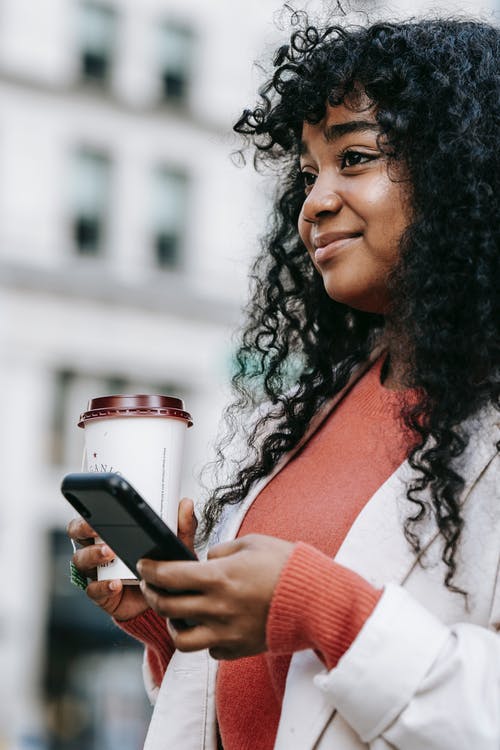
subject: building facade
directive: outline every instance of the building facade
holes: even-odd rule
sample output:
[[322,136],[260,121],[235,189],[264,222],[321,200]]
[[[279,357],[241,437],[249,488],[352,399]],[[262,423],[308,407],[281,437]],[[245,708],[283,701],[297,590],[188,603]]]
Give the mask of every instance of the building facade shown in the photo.
[[[0,391],[4,400],[0,428],[0,564],[4,574],[0,597],[0,750],[132,750],[139,747],[149,713],[140,685],[140,653],[80,594],[67,585],[67,563],[71,551],[63,530],[71,515],[58,491],[62,474],[80,467],[83,440],[75,422],[91,396],[114,392],[161,392],[182,396],[196,424],[187,436],[183,493],[198,495],[197,472],[209,456],[226,395],[234,347],[231,336],[246,297],[248,264],[262,229],[267,185],[249,169],[236,169],[230,155],[238,147],[230,128],[244,106],[252,102],[260,77],[251,64],[258,57],[268,58],[276,39],[284,36],[274,24],[282,3],[266,0],[250,4],[240,0],[41,0],[1,0],[0,9]],[[357,2],[372,14],[409,13],[403,0],[391,9]],[[311,9],[328,7],[328,2],[309,2]],[[479,11],[472,3],[450,9]]]

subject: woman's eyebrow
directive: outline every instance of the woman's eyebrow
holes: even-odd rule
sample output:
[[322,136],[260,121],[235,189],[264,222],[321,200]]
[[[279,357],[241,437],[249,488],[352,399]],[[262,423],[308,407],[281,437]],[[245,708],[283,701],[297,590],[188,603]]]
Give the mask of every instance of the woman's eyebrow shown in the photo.
[[332,125],[325,127],[324,132],[325,139],[329,142],[334,141],[347,134],[366,131],[375,132],[380,133],[380,126],[376,123],[372,121],[355,120]]
[[[373,132],[380,133],[380,126],[376,123],[371,121],[357,120],[356,120],[330,125],[324,128],[324,137],[327,142],[333,142],[345,135],[357,132]],[[304,155],[308,153],[308,146],[305,141],[301,141],[299,145],[299,154]]]

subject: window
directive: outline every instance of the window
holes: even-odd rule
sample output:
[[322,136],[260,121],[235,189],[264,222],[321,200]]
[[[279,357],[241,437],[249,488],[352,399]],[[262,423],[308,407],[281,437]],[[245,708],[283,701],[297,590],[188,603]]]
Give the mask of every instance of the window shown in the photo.
[[101,378],[79,373],[69,368],[55,371],[53,376],[52,401],[51,439],[48,443],[50,450],[50,460],[55,466],[71,467],[75,472],[82,466],[83,442],[81,431],[77,426],[80,414],[85,411],[88,401],[92,396],[99,395],[105,392],[105,383]]
[[178,172],[162,168],[157,170],[154,180],[153,209],[153,239],[156,264],[161,268],[172,269],[180,265],[184,223],[187,205],[188,181],[186,175]]
[[50,457],[53,464],[60,465],[64,463],[65,453],[65,447],[64,442],[66,434],[66,422],[68,418],[67,410],[70,391],[74,380],[74,373],[69,370],[62,370],[54,374],[54,394],[53,399],[52,424],[50,450]]
[[86,149],[78,150],[74,157],[71,188],[72,200],[72,225],[73,243],[78,254],[86,256],[99,256],[103,251],[104,247],[106,224],[109,202],[109,189],[111,165],[108,157],[104,154]]
[[182,105],[187,101],[191,69],[193,46],[193,35],[190,29],[181,25],[165,24],[160,28],[159,39],[159,58],[161,82],[161,95],[163,100],[175,104]]
[[92,2],[82,2],[79,7],[78,29],[79,33],[80,59],[80,75],[83,81],[107,87],[110,79],[115,43],[117,19],[115,10],[107,6]]

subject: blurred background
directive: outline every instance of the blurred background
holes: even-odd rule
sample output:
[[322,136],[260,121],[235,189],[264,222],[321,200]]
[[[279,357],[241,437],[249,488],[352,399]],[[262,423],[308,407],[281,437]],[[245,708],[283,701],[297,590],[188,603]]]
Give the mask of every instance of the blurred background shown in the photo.
[[[246,296],[248,264],[263,226],[269,183],[232,163],[230,154],[238,145],[230,129],[243,107],[253,103],[261,75],[252,62],[266,59],[287,32],[279,29],[281,2],[265,0],[0,0],[0,447],[0,750],[140,750],[150,714],[140,678],[141,650],[68,582],[69,543],[63,531],[71,515],[58,491],[62,474],[80,469],[83,443],[76,421],[91,396],[122,392],[165,393],[182,397],[196,422],[186,439],[183,494],[198,497],[197,473],[210,454],[231,374],[234,347],[231,338]],[[370,19],[422,13],[426,10],[471,13],[493,21],[499,0],[474,0],[442,4],[412,2],[382,3],[350,2],[354,10],[367,10]],[[329,6],[320,0],[299,5],[321,11]]]

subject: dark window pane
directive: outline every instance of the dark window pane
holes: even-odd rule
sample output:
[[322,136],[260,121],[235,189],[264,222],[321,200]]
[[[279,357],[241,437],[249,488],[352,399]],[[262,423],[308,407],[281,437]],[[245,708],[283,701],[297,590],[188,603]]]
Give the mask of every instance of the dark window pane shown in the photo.
[[192,29],[174,24],[165,24],[159,28],[159,66],[162,88],[161,92],[163,99],[177,104],[184,103],[187,98],[192,66],[194,39]]
[[171,268],[176,266],[178,261],[178,255],[179,237],[173,234],[163,232],[157,234],[155,244],[157,264],[163,268]]
[[108,79],[109,67],[109,60],[106,56],[93,52],[87,51],[82,54],[81,66],[82,78],[91,82],[101,82],[106,83]]
[[85,148],[76,151],[73,158],[70,188],[71,210],[71,227],[73,244],[77,252],[82,255],[93,256],[99,255],[103,252],[108,219],[108,215],[111,165],[109,158],[105,154]]
[[78,252],[83,255],[98,255],[100,248],[100,244],[101,232],[100,223],[97,218],[80,216],[76,218],[74,225],[74,241]]
[[80,75],[83,80],[101,85],[107,85],[110,76],[115,47],[117,23],[116,11],[111,7],[105,4],[90,2],[81,2],[79,6],[78,25],[80,63]]
[[188,179],[186,175],[168,168],[160,167],[155,172],[153,185],[152,206],[152,227],[153,249],[157,265],[162,268],[171,268],[179,266],[183,250],[184,232],[184,221],[187,209],[188,193]]
[[165,99],[174,100],[180,103],[186,96],[187,83],[186,79],[181,72],[166,72],[163,76],[163,94]]

